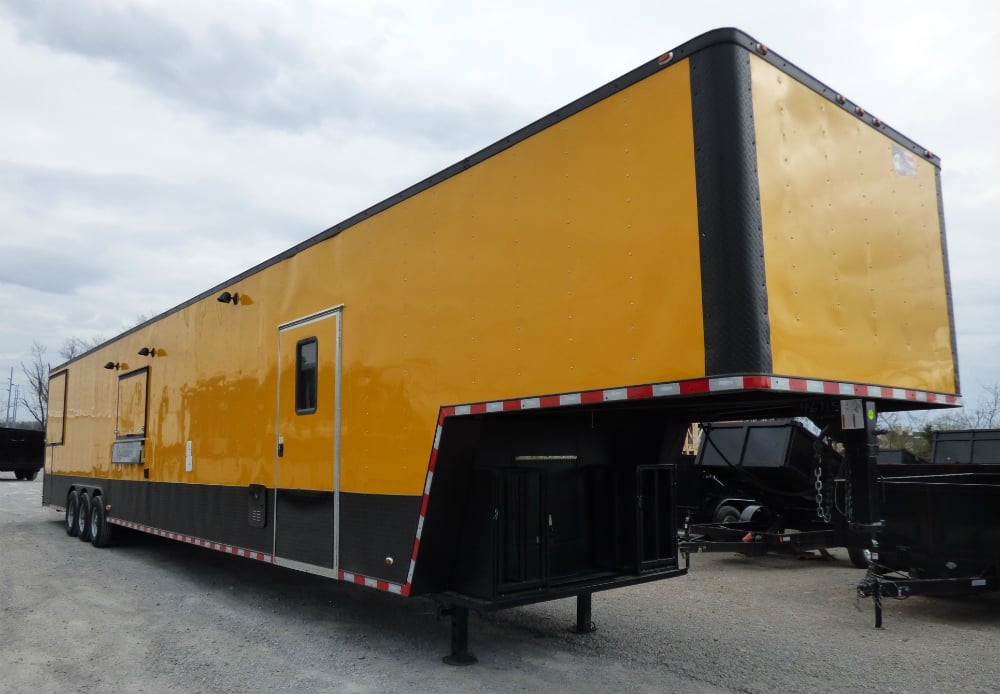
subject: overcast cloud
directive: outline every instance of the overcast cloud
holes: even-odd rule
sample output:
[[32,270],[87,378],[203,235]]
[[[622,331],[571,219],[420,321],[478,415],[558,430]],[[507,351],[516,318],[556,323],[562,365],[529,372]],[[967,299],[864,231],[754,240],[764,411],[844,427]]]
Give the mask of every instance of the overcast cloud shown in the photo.
[[982,2],[887,2],[858,5],[800,2],[510,2],[488,6],[459,2],[214,1],[0,0],[0,339],[0,409],[11,367],[18,383],[33,339],[47,346],[53,365],[67,337],[113,336],[140,314],[156,315],[432,174],[701,32],[721,26],[738,26],[943,158],[944,194],[963,388],[968,401],[977,399],[982,385],[999,383],[997,308],[1000,298],[997,168],[1000,156],[994,121],[999,110],[1000,10]]

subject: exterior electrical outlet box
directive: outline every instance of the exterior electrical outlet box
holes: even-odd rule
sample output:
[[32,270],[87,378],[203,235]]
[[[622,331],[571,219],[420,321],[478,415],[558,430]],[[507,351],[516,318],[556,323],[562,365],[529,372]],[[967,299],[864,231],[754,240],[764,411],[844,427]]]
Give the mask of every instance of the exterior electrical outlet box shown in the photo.
[[248,524],[254,528],[264,528],[266,525],[266,510],[267,488],[262,485],[254,484],[249,486],[248,503]]

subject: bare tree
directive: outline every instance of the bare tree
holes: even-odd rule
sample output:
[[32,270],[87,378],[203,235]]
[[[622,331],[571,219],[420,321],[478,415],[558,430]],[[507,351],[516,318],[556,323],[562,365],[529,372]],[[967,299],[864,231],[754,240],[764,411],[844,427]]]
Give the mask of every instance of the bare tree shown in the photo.
[[104,341],[103,337],[97,336],[87,339],[75,336],[67,339],[60,349],[60,355],[67,361],[79,356],[100,344]]
[[1000,427],[1000,384],[996,383],[990,386],[982,386],[983,394],[974,406],[965,406],[957,410],[946,413],[932,420],[930,426],[934,429],[987,429]]
[[970,428],[978,429],[993,428],[1000,424],[1000,384],[995,384],[983,387],[985,393],[979,400],[975,408],[970,414],[969,420]]
[[26,392],[21,392],[20,401],[40,427],[44,430],[47,420],[48,392],[49,383],[48,379],[49,365],[44,359],[46,349],[40,342],[34,341],[31,347],[31,361],[27,364],[21,363],[22,370],[28,382]]
[[[90,338],[83,338],[76,336],[68,338],[60,349],[59,353],[64,360],[69,361],[89,351],[105,342],[105,338],[99,334]],[[129,322],[122,322],[121,331],[124,332],[132,328],[149,320],[151,316],[141,313],[136,315],[133,321]]]

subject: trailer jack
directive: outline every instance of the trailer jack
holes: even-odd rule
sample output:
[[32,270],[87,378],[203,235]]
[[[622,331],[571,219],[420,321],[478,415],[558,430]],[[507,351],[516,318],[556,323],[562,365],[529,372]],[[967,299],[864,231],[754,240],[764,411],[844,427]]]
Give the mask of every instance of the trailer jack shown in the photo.
[[577,621],[575,626],[571,631],[578,634],[590,633],[596,631],[596,627],[592,620],[592,593],[582,593],[577,595]]
[[461,606],[449,606],[441,609],[441,614],[450,616],[451,626],[451,653],[442,659],[445,664],[456,666],[462,666],[471,665],[477,662],[477,658],[468,650],[468,625],[469,611],[467,607]]
[[[469,607],[457,605],[440,605],[438,611],[439,616],[446,616],[450,618],[450,653],[442,658],[445,664],[456,666],[465,666],[474,664],[479,661],[469,649]],[[573,633],[584,634],[596,631],[596,627],[592,620],[592,592],[577,594],[576,624],[570,629]]]
[[857,587],[857,594],[859,599],[863,598],[872,597],[873,601],[875,616],[875,629],[881,629],[883,625],[882,592],[882,583],[878,576],[869,570],[868,574],[859,583]]

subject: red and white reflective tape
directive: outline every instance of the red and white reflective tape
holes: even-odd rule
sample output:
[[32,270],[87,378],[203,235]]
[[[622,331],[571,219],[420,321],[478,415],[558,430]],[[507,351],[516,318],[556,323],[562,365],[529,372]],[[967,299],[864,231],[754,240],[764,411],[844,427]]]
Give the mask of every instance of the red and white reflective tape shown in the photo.
[[410,592],[423,529],[428,506],[429,499],[445,416],[444,407],[440,412],[437,424],[421,502],[415,538],[411,555],[411,559],[405,584],[401,588],[400,594],[407,597]]
[[337,579],[360,585],[396,594],[403,595],[409,594],[405,587],[398,584],[383,580],[343,571],[338,571]]
[[274,563],[274,557],[270,554],[183,534],[115,518],[108,518],[108,522],[114,524],[158,536],[187,543],[197,546],[238,556],[268,563]]
[[[107,522],[150,534],[238,556],[268,563],[276,563],[273,555],[166,530],[110,517]],[[396,594],[404,595],[404,586],[384,580],[338,570],[336,577],[340,580]]]
[[[739,391],[770,391],[804,393],[849,397],[874,398],[933,404],[961,405],[961,399],[954,395],[909,389],[821,380],[759,375],[707,378],[550,395],[460,405],[444,407],[441,412],[443,417],[593,404],[605,402],[649,399],[663,397]],[[440,435],[440,422],[435,441],[435,451]]]
[[961,398],[953,395],[909,389],[881,386],[777,377],[768,377],[770,381],[769,389],[773,390],[793,392],[806,392],[854,397],[865,397],[933,404],[962,405]]

